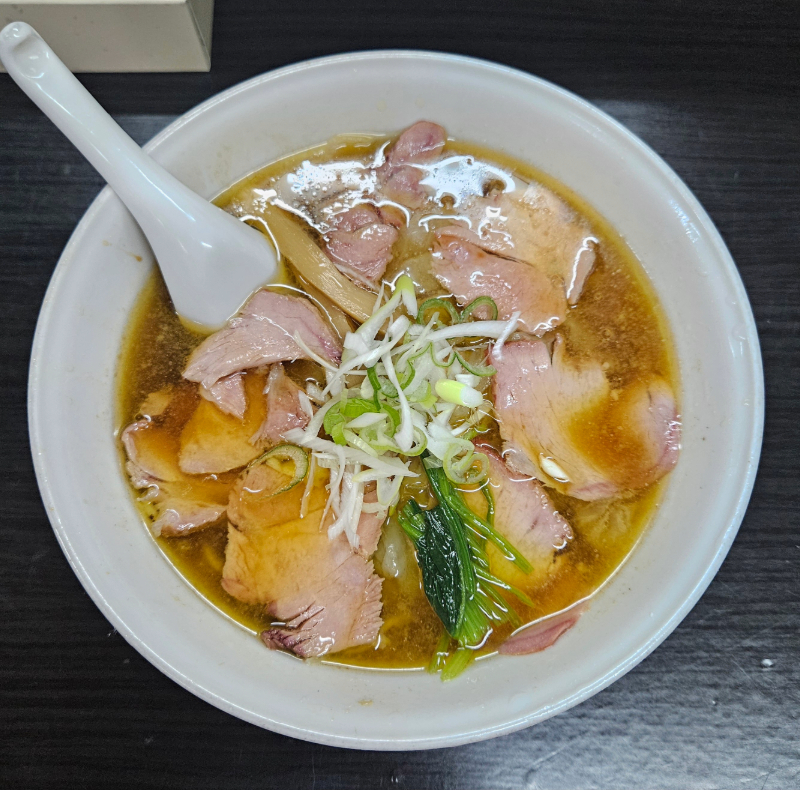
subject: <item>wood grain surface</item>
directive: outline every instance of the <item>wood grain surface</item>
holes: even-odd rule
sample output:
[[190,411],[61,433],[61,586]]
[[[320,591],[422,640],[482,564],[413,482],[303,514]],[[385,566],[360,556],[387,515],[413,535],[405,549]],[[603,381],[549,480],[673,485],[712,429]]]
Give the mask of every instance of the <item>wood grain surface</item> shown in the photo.
[[271,734],[225,714],[187,693],[151,666],[115,632],[86,595],[58,547],[39,497],[31,463],[26,424],[27,367],[36,318],[50,274],[72,230],[103,182],[5,75],[0,76],[0,290],[2,325],[0,396],[0,786],[12,788],[500,788],[800,788],[800,261],[800,7],[795,0],[771,2],[613,0],[410,2],[379,4],[365,0],[279,4],[217,0],[212,71],[206,75],[85,75],[83,81],[136,139],[143,143],[177,115],[223,88],[273,67],[328,53],[383,47],[433,48],[484,57],[532,72],[580,94],[620,120],[661,154],[699,197],[730,247],[753,303],[765,360],[767,415],[762,461],[750,507],[729,556],[699,604],[658,650],[617,683],[567,713],[516,734],[465,747],[421,753],[368,753],[322,747]]

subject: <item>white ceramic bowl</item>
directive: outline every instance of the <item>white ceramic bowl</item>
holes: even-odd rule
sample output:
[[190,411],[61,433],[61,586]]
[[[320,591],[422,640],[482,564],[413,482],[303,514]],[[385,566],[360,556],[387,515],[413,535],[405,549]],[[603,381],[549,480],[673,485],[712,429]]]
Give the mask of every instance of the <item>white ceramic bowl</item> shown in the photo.
[[377,672],[303,663],[265,649],[260,641],[205,603],[171,568],[145,530],[125,485],[114,440],[114,382],[118,351],[129,313],[152,265],[151,253],[133,220],[108,188],[95,200],[66,247],[46,295],[34,342],[29,391],[30,430],[37,477],[56,534],[80,581],[109,620],[137,650],[178,683],[219,708],[274,731],[322,743],[372,749],[413,749],[456,745],[513,731],[563,711],[602,689],[638,663],[674,629],[706,588],[727,552],[742,519],[756,470],[763,422],[763,390],[759,346],[748,300],[730,255],[702,207],[675,174],[649,148],[602,112],[572,95],[529,75],[473,59],[419,52],[369,52],[312,61],[258,77],[213,98],[167,127],[147,149],[187,185],[208,198],[263,164],[341,132],[393,132],[424,116],[444,125],[452,136],[498,148],[544,169],[583,196],[621,232],[650,275],[668,315],[679,354],[683,384],[684,444],[662,508],[636,550],[573,630],[548,651],[527,657],[498,657],[473,665],[463,678],[448,684],[423,672]]

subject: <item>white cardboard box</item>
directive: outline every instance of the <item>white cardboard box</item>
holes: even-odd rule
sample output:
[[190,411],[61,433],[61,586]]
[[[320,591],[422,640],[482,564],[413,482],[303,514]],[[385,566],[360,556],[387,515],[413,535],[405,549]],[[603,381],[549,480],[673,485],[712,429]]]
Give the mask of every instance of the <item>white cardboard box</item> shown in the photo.
[[51,0],[4,2],[0,1],[0,28],[13,21],[24,21],[33,26],[71,70],[77,72],[144,72],[208,71],[210,66],[211,38],[214,0],[87,0],[79,3],[68,0]]

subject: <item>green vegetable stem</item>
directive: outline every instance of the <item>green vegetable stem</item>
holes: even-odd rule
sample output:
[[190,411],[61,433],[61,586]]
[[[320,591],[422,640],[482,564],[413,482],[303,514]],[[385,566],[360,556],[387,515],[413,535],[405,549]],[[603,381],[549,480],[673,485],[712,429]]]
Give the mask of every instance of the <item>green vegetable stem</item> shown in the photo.
[[[422,462],[439,504],[425,511],[411,498],[398,513],[399,523],[415,546],[426,596],[445,629],[429,665],[429,671],[440,672],[443,680],[451,679],[463,672],[499,623],[519,624],[519,619],[502,594],[510,592],[530,607],[534,603],[521,591],[499,579],[491,573],[485,549],[486,541],[491,539],[511,559],[526,572],[530,572],[530,564],[491,525],[473,513],[439,467],[428,457]],[[490,498],[489,519],[493,517],[493,503]],[[455,640],[456,650],[449,650]]]

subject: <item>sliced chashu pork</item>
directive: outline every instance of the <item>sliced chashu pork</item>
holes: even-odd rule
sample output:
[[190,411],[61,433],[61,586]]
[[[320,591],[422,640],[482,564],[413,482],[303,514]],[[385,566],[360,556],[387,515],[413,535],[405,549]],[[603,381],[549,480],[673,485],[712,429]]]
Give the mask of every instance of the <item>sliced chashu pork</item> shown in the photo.
[[266,376],[256,371],[251,371],[243,376],[243,387],[246,392],[246,410],[241,419],[226,413],[209,401],[201,400],[181,432],[179,462],[182,471],[189,474],[216,474],[243,467],[264,450],[284,441],[284,433],[293,428],[305,428],[310,418],[311,405],[299,386],[286,375],[282,364],[274,363]]
[[403,131],[386,153],[386,160],[378,171],[381,194],[391,200],[412,209],[420,208],[429,197],[420,182],[425,176],[425,169],[416,165],[424,165],[433,161],[441,154],[447,139],[445,129],[437,124],[426,121],[419,121]]
[[[420,182],[426,175],[426,165],[438,158],[446,142],[445,130],[436,124],[421,120],[404,130],[392,144],[380,150],[371,163],[349,159],[323,163],[304,161],[293,171],[280,178],[275,185],[276,204],[301,217],[312,227],[327,238],[338,229],[349,233],[375,221],[374,215],[368,223],[354,224],[352,220],[368,218],[357,210],[365,204],[373,204],[382,224],[397,227],[403,222],[394,219],[391,203],[397,211],[399,205],[405,208],[399,214],[405,214],[406,208],[420,208],[429,196]],[[260,197],[242,206],[244,212],[258,213]]]
[[432,269],[437,279],[457,300],[460,305],[464,305],[481,296],[489,296],[497,303],[499,320],[507,320],[516,312],[520,312],[519,327],[539,337],[564,321],[567,311],[567,303],[561,286],[536,267],[524,262],[501,257],[487,252],[458,235],[452,235],[461,228],[449,226],[436,232]]
[[555,552],[563,550],[573,538],[573,532],[569,524],[556,509],[541,484],[536,480],[512,471],[489,445],[478,445],[477,449],[489,458],[489,483],[495,505],[495,526],[523,555],[533,565],[550,562]]
[[[573,538],[573,532],[569,524],[557,510],[540,483],[530,477],[510,470],[493,448],[479,443],[476,448],[489,458],[489,485],[495,506],[494,527],[528,560],[533,570],[527,575],[510,561],[492,544],[487,545],[492,572],[504,581],[524,588],[533,580],[540,582],[546,576],[555,572],[560,563],[559,554]],[[483,494],[476,492],[466,494],[468,505],[479,515],[485,515],[487,507]]]
[[[264,389],[269,377],[251,370],[243,378],[243,388],[246,393],[246,408],[242,418],[223,412],[216,404],[204,399],[200,400],[195,410],[184,426],[180,435],[179,464],[181,471],[188,474],[216,474],[239,468],[253,460],[263,448],[263,444],[257,444],[252,440],[269,417]],[[280,415],[276,412],[272,420],[279,421]]]
[[326,252],[337,267],[346,275],[357,281],[373,285],[381,279],[392,256],[392,248],[398,237],[398,229],[404,221],[398,210],[392,211],[391,206],[383,209],[364,202],[335,217],[336,228],[326,235]]
[[286,375],[282,364],[278,363],[271,366],[264,391],[266,395],[266,416],[256,432],[250,437],[250,442],[261,449],[283,442],[286,431],[296,428],[305,428],[310,418],[310,403],[300,387]]
[[268,290],[260,290],[251,297],[238,315],[229,322],[227,327],[211,335],[192,353],[183,375],[186,379],[200,383],[209,391],[223,378],[245,370],[277,362],[311,358],[311,356],[294,338],[299,337],[303,345],[315,355],[336,364],[341,358],[341,343],[316,306],[305,297],[287,295]]
[[133,487],[146,490],[141,500],[152,504],[155,512],[152,528],[154,534],[172,537],[185,535],[218,522],[225,513],[230,486],[230,482],[190,477],[182,472],[177,461],[179,448],[175,436],[174,426],[181,424],[198,400],[193,388],[184,386],[160,391],[148,397],[140,410],[141,418],[127,426],[121,434],[121,440],[128,459],[126,466]]
[[495,409],[504,443],[504,458],[509,465],[520,472],[533,475],[559,491],[583,500],[597,500],[628,490],[641,488],[659,479],[675,466],[680,448],[680,423],[673,394],[668,384],[661,378],[631,385],[613,393],[599,362],[591,361],[579,365],[568,359],[563,337],[557,336],[552,355],[542,341],[519,341],[505,345],[501,355],[494,354],[491,361],[498,371],[492,381]]
[[208,388],[201,384],[199,388],[200,394],[203,398],[216,405],[222,412],[235,416],[240,420],[244,418],[247,405],[243,373],[240,372],[221,378]]
[[[556,509],[542,485],[537,480],[511,471],[490,445],[478,444],[477,449],[489,458],[489,484],[495,505],[494,526],[531,564],[533,570],[527,575],[510,561],[492,544],[486,545],[492,572],[504,581],[524,589],[532,581],[541,584],[547,576],[558,571],[563,551],[574,537],[571,526]],[[512,634],[499,648],[499,652],[509,654],[524,654],[538,652],[550,646],[577,622],[585,607],[581,605],[527,625]],[[486,506],[482,494],[476,493],[467,495],[471,507],[478,513],[484,513]]]
[[304,485],[300,484],[286,492],[270,495],[284,486],[288,478],[265,464],[245,471],[231,493],[228,512],[230,525],[222,583],[227,592],[246,603],[263,605],[271,615],[286,624],[266,630],[261,636],[267,647],[287,649],[301,657],[318,656],[374,641],[381,626],[381,578],[375,574],[369,557],[376,549],[384,514],[363,514],[358,529],[361,547],[355,552],[344,535],[329,539],[322,519],[327,493],[321,479],[312,487],[305,517],[299,517]]
[[597,241],[588,223],[552,191],[538,183],[521,185],[514,192],[496,192],[485,197],[476,195],[459,208],[460,214],[469,223],[469,227],[458,224],[443,229],[448,235],[459,237],[497,255],[529,263],[558,286],[568,304],[573,305],[578,302],[586,281],[594,266]]
[[567,609],[545,617],[524,626],[511,635],[498,649],[499,653],[509,655],[521,655],[539,652],[551,646],[570,629],[574,626],[588,607],[588,603],[580,602]]

